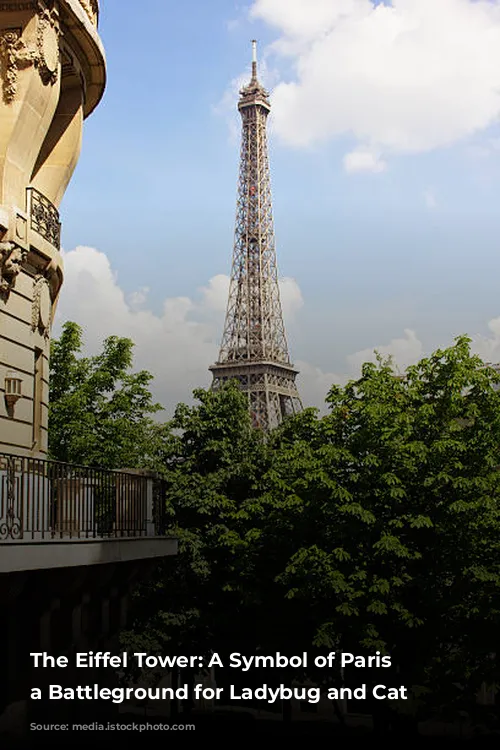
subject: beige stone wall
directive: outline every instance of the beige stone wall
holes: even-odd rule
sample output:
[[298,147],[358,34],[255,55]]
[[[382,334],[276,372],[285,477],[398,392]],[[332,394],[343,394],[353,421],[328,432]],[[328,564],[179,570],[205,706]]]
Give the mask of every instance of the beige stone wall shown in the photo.
[[[99,103],[105,84],[105,57],[97,31],[98,0],[14,0],[0,3],[0,452],[43,456],[47,451],[48,383],[51,323],[63,281],[63,267],[60,252],[60,220],[58,209],[80,155],[83,121]],[[6,379],[12,377],[22,380],[22,395],[16,402],[6,397]]]
[[[47,449],[48,370],[49,366],[49,340],[37,330],[33,331],[32,322],[33,297],[34,285],[33,278],[29,273],[22,271],[16,281],[16,287],[11,293],[8,305],[4,305],[0,319],[0,419],[0,452],[24,452],[45,453]],[[22,379],[22,397],[15,405],[10,414],[5,399],[5,378],[10,370]],[[37,350],[41,351],[41,389],[35,395],[35,358]],[[36,424],[35,415],[36,408],[41,416],[40,425]]]

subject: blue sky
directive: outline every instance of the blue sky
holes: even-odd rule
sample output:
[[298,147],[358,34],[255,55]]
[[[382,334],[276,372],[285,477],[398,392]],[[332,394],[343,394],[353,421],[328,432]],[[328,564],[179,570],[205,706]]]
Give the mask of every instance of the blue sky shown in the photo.
[[209,384],[208,366],[216,356],[222,327],[227,275],[231,260],[238,161],[236,87],[248,71],[251,38],[258,38],[264,83],[271,88],[273,109],[270,146],[278,256],[292,357],[302,367],[304,400],[319,405],[332,379],[344,380],[375,347],[394,354],[401,367],[464,332],[474,335],[476,349],[487,358],[500,356],[500,91],[500,4],[494,0],[407,3],[399,0],[377,6],[367,0],[255,0],[242,6],[229,0],[187,0],[181,4],[156,0],[122,0],[102,0],[100,30],[108,61],[108,86],[102,103],[85,124],[82,156],[61,207],[67,279],[60,304],[55,333],[63,319],[75,319],[86,328],[91,350],[107,334],[130,335],[137,342],[137,362],[156,374],[156,393],[169,410],[177,400],[188,400],[192,386]]

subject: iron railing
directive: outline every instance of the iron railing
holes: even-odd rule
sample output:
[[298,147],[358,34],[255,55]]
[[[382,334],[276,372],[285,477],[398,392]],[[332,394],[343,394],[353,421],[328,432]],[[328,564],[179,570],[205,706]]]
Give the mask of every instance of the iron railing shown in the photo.
[[45,196],[34,188],[27,188],[29,213],[31,229],[39,234],[53,246],[59,250],[61,242],[61,224],[58,210]]
[[0,542],[23,540],[79,539],[160,536],[165,533],[165,486],[163,481],[150,473],[106,470],[29,457],[23,457],[0,453]]

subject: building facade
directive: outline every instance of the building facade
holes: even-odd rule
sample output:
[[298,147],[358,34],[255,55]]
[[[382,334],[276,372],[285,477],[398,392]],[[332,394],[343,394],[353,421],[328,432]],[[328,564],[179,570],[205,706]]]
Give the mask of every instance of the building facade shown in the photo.
[[31,456],[42,456],[47,453],[49,350],[51,325],[63,281],[63,267],[60,251],[61,225],[59,207],[79,157],[84,119],[92,113],[103,95],[106,74],[104,50],[97,31],[98,0],[8,0],[0,3],[0,57],[1,69],[0,114],[0,452]]
[[[30,663],[29,653],[45,651],[58,655],[71,654],[73,649],[108,650],[115,648],[117,635],[127,624],[128,599],[135,584],[149,577],[158,563],[177,554],[177,540],[168,537],[164,521],[165,487],[156,475],[132,470],[108,471],[47,460],[50,329],[63,283],[63,266],[60,250],[61,225],[59,207],[79,157],[84,119],[94,111],[104,92],[106,72],[104,51],[97,30],[98,0],[1,0],[0,5],[0,598],[0,638],[5,646],[0,658],[0,745],[7,736],[25,732],[33,715],[45,720],[58,706],[30,701],[31,688],[44,678]],[[75,669],[64,674],[67,685],[82,679]]]

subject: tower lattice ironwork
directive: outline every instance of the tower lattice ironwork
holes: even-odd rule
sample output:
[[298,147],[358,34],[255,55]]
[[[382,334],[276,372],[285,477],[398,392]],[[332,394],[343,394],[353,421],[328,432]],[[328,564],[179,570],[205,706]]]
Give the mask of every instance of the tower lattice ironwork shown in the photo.
[[280,424],[285,417],[302,410],[302,405],[295,382],[298,372],[290,362],[279,291],[273,219],[270,174],[267,144],[267,118],[271,109],[268,94],[258,80],[256,45],[254,40],[251,82],[241,90],[238,108],[242,118],[242,135],[234,250],[228,303],[223,335],[218,362],[210,368],[213,375],[213,390],[232,379],[238,380],[242,390],[248,394],[250,411],[254,425],[267,431]]

